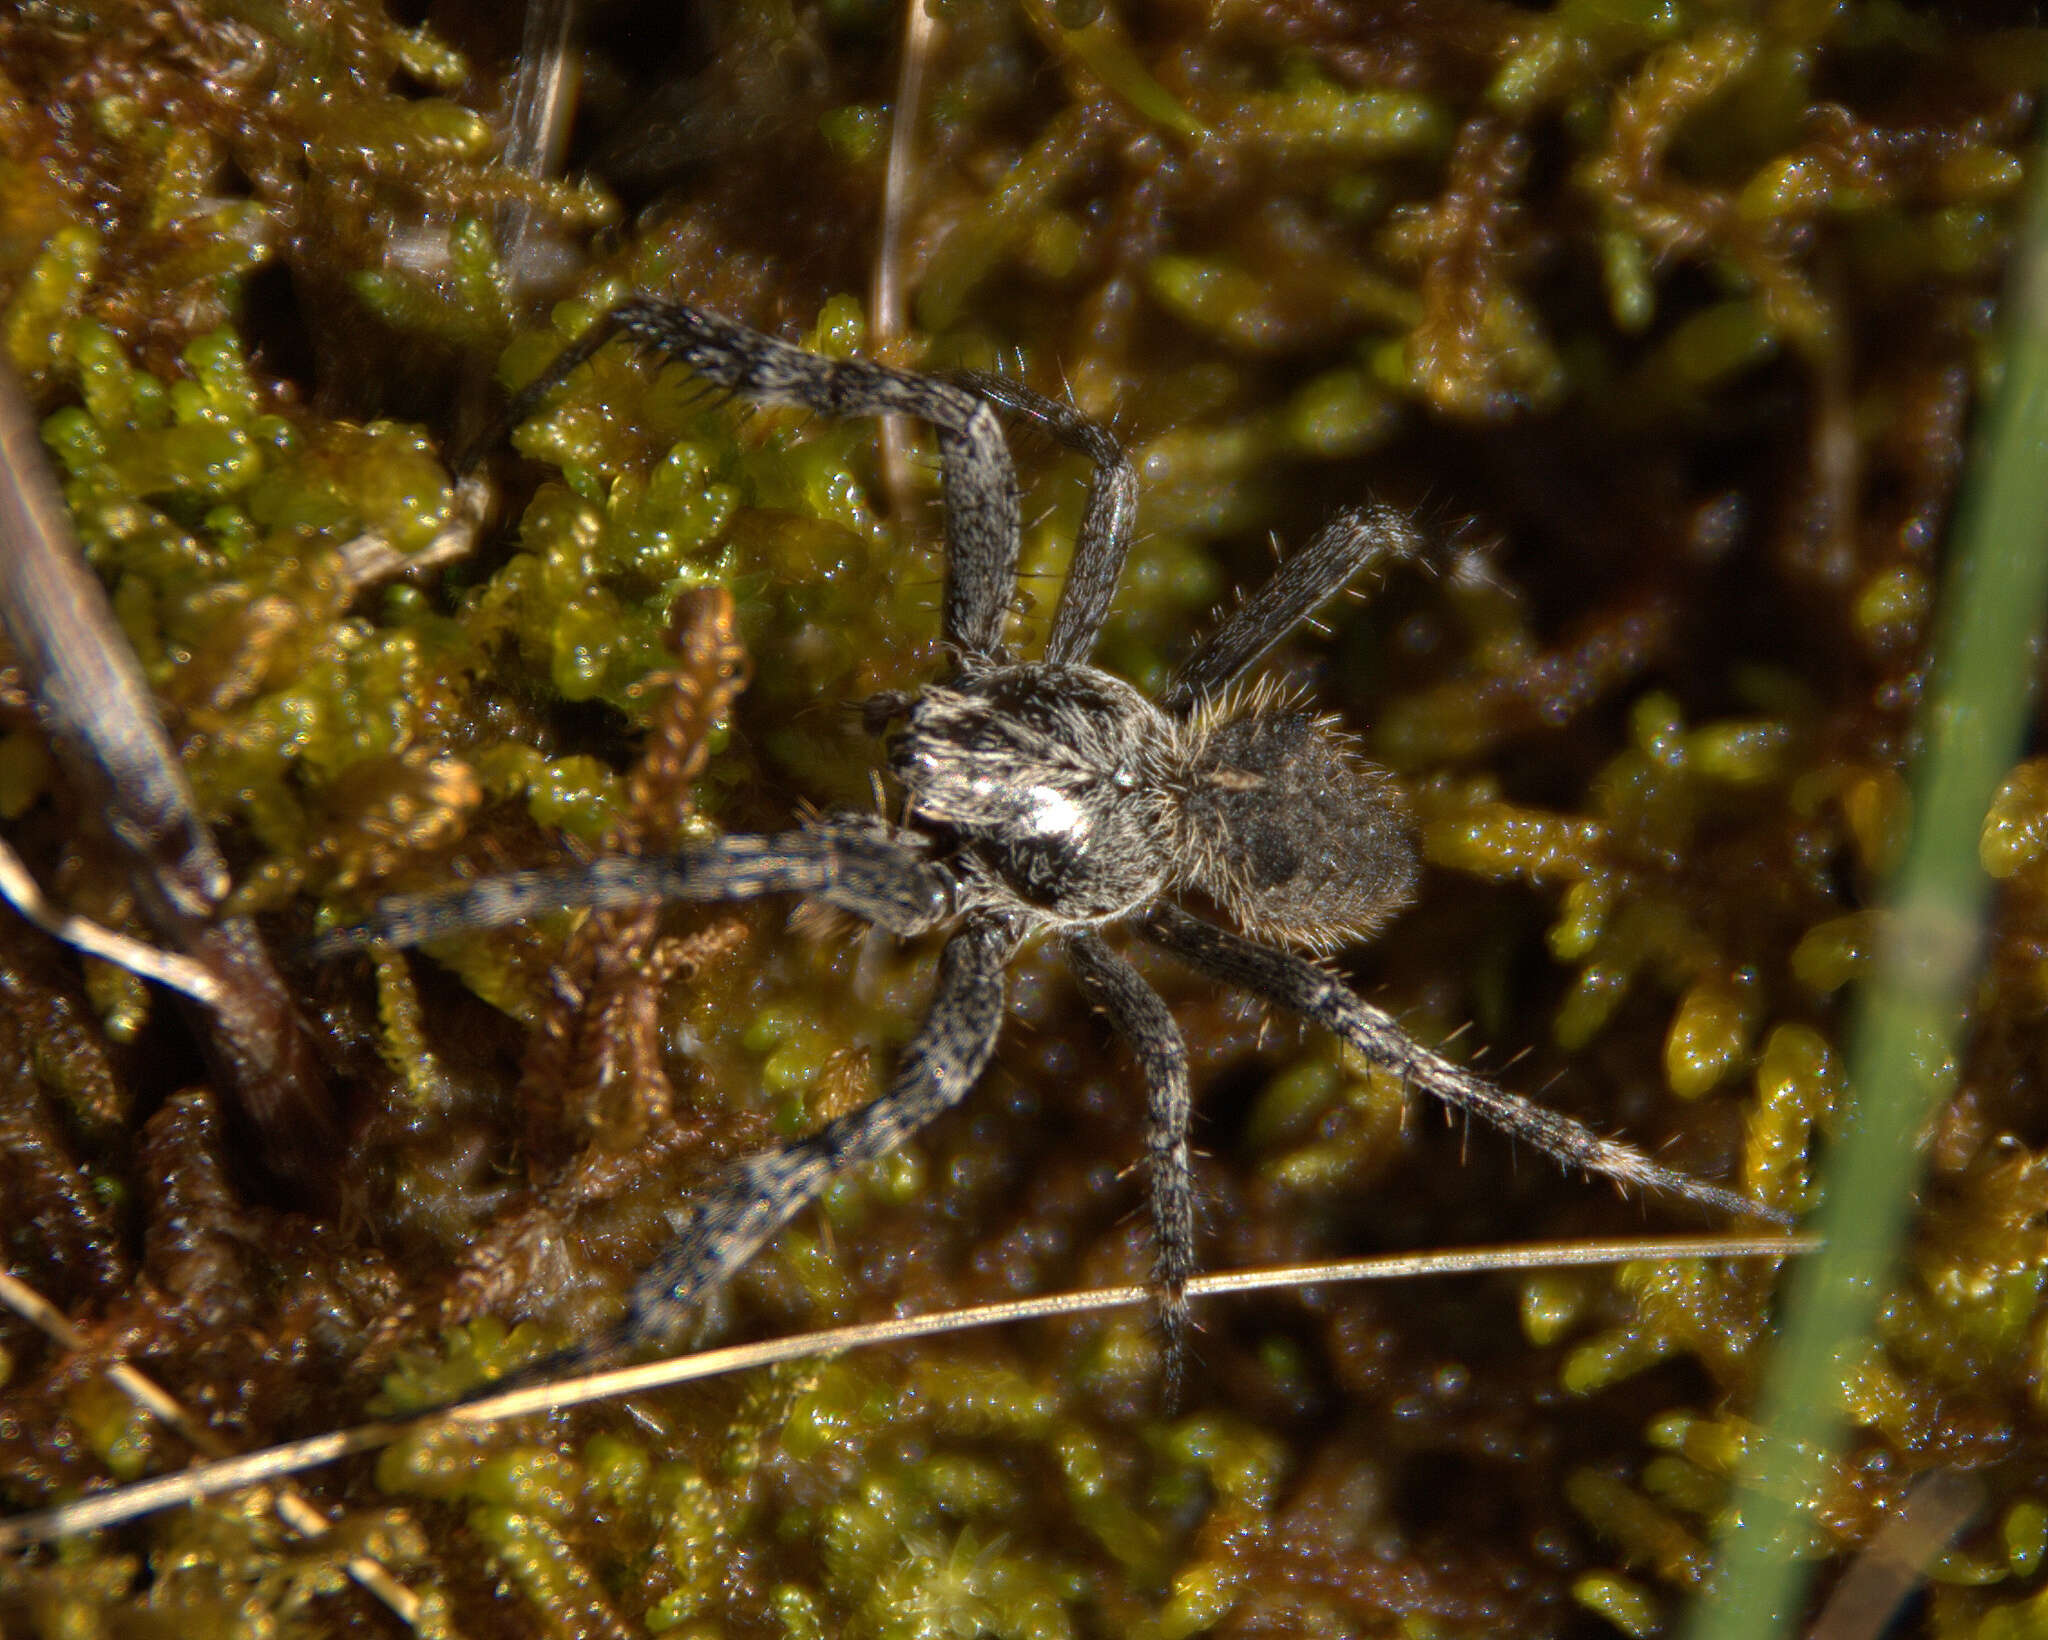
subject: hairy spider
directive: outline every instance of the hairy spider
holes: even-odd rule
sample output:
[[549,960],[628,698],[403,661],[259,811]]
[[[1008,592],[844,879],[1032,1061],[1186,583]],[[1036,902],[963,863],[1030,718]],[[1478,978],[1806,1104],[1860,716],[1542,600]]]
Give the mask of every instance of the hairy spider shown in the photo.
[[[732,1275],[839,1173],[883,1157],[963,1097],[987,1067],[1004,1016],[1004,969],[1023,941],[1042,934],[1058,939],[1081,989],[1135,1052],[1149,1090],[1147,1164],[1168,1380],[1182,1371],[1195,1243],[1188,1058],[1173,1016],[1103,932],[1124,928],[1202,973],[1313,1020],[1420,1089],[1572,1165],[1739,1214],[1781,1217],[1748,1198],[1665,1167],[1424,1048],[1308,955],[1373,933],[1411,897],[1418,864],[1390,778],[1362,760],[1333,721],[1240,681],[1275,644],[1375,562],[1417,556],[1420,538],[1399,512],[1377,504],[1340,514],[1187,657],[1156,701],[1087,661],[1130,546],[1136,474],[1115,437],[1072,408],[993,375],[943,379],[815,355],[708,312],[644,298],[617,307],[519,397],[522,415],[616,334],[687,365],[707,382],[751,400],[844,416],[908,414],[936,425],[941,453],[947,554],[942,627],[954,660],[943,682],[871,703],[872,726],[893,729],[886,760],[903,793],[902,822],[840,814],[772,835],[722,837],[661,858],[609,857],[566,870],[526,872],[381,903],[371,923],[324,939],[323,951],[375,940],[405,945],[568,907],[797,895],[824,902],[901,936],[948,930],[929,1011],[880,1097],[802,1140],[742,1160],[692,1206],[680,1236],[634,1284],[625,1321],[567,1359],[580,1362],[674,1333],[697,1297]],[[997,410],[1022,418],[1089,458],[1094,470],[1080,531],[1042,657],[1018,661],[1003,643],[1021,538],[1016,483]],[[1242,934],[1195,916],[1176,902],[1188,894],[1221,908]]]

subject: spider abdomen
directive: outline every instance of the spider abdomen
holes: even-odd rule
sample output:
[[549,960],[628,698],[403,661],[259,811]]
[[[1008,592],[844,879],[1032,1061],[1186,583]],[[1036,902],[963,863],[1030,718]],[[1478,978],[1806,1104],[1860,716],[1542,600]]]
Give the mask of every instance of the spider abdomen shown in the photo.
[[962,841],[993,885],[1038,911],[1067,922],[1099,922],[1130,914],[1158,896],[1168,881],[1175,826],[1163,779],[1177,757],[1179,727],[1131,685],[1094,667],[1075,664],[1024,663],[1000,666],[970,665],[947,684],[926,689],[912,705],[889,756],[892,770],[907,790],[911,820]]
[[1178,786],[1189,881],[1224,906],[1247,931],[1324,948],[1373,932],[1412,897],[1418,869],[1405,813],[1388,775],[1357,756],[1330,721],[1299,710],[1262,710],[1198,728]]

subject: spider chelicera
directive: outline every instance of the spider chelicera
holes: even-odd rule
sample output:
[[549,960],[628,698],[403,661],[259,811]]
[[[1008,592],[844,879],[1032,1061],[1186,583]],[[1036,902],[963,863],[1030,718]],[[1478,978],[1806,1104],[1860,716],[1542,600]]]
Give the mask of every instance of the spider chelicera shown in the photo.
[[[1195,1244],[1188,1058],[1172,1013],[1103,934],[1118,929],[1161,948],[1196,971],[1320,1024],[1405,1081],[1570,1165],[1745,1216],[1782,1217],[1748,1198],[1660,1165],[1423,1047],[1306,953],[1326,951],[1375,932],[1411,895],[1419,867],[1390,778],[1360,758],[1333,720],[1242,681],[1273,646],[1376,562],[1419,555],[1419,535],[1395,508],[1373,505],[1340,514],[1190,654],[1155,701],[1088,660],[1127,555],[1136,509],[1136,474],[1115,437],[1074,409],[998,376],[930,377],[813,354],[701,309],[642,298],[615,308],[518,398],[520,416],[616,335],[688,366],[705,381],[749,400],[845,416],[908,414],[938,429],[947,546],[942,625],[953,667],[941,683],[867,703],[872,726],[893,729],[886,762],[903,793],[902,821],[838,814],[785,832],[696,843],[665,858],[616,857],[383,901],[370,924],[325,938],[323,951],[375,941],[406,945],[569,907],[801,895],[905,937],[948,929],[930,1008],[879,1098],[799,1141],[744,1159],[689,1208],[684,1230],[634,1285],[624,1321],[552,1365],[584,1361],[676,1333],[696,1298],[732,1275],[837,1175],[885,1156],[968,1093],[988,1064],[1005,1014],[1004,969],[1026,939],[1058,940],[1082,992],[1130,1046],[1146,1080],[1154,1272],[1170,1382],[1183,1369]],[[998,410],[1033,424],[1090,460],[1094,471],[1072,560],[1040,659],[1016,660],[1003,642],[1021,540],[1017,488]],[[1241,933],[1183,910],[1182,895],[1219,908]]]

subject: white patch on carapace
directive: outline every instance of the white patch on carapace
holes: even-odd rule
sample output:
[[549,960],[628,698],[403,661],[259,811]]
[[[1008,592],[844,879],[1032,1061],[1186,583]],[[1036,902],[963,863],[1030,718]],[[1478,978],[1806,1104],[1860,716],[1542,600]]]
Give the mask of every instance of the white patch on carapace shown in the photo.
[[1035,837],[1078,836],[1085,828],[1085,817],[1079,806],[1064,793],[1053,787],[1038,785],[1028,789],[1021,814],[1024,823]]

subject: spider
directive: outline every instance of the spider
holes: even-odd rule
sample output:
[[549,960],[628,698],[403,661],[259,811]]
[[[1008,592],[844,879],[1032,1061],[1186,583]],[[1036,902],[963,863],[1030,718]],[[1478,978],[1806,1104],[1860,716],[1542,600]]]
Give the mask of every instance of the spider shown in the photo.
[[[812,354],[714,313],[650,298],[615,308],[515,400],[509,419],[520,418],[614,336],[688,366],[706,383],[751,401],[843,416],[905,414],[934,424],[941,453],[946,552],[942,621],[952,667],[939,683],[866,703],[871,728],[890,732],[886,765],[903,792],[900,821],[842,813],[770,835],[730,835],[659,858],[615,857],[382,901],[370,922],[319,941],[322,954],[372,941],[404,946],[565,908],[795,895],[822,902],[902,937],[947,931],[930,1006],[879,1098],[798,1141],[742,1160],[690,1207],[677,1240],[634,1282],[625,1318],[605,1335],[543,1365],[582,1363],[677,1334],[696,1300],[733,1274],[840,1173],[884,1157],[967,1094],[989,1063],[1005,1013],[1004,970],[1027,939],[1057,940],[1083,995],[1130,1046],[1145,1079],[1155,1289],[1170,1393],[1184,1373],[1195,1250],[1188,1054],[1171,1012],[1104,933],[1126,930],[1206,976],[1305,1017],[1448,1106],[1475,1115],[1564,1163],[1737,1214],[1781,1218],[1758,1202],[1666,1167],[1425,1048],[1321,965],[1316,956],[1376,932],[1413,894],[1418,862],[1391,778],[1361,759],[1335,721],[1243,680],[1278,641],[1375,564],[1419,556],[1420,536],[1396,508],[1375,504],[1341,513],[1195,649],[1154,700],[1088,660],[1127,555],[1136,511],[1136,473],[1115,436],[1074,409],[999,376],[932,377]],[[998,411],[1034,425],[1092,462],[1093,474],[1069,571],[1040,658],[1017,660],[1003,642],[1021,540],[1017,486]],[[1221,910],[1237,932],[1181,907],[1187,895]]]

